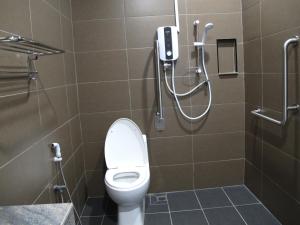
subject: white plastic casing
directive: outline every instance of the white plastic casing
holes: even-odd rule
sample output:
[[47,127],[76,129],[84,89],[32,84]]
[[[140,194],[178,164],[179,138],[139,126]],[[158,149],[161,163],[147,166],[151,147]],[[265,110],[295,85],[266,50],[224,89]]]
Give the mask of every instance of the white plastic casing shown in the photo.
[[157,34],[159,45],[159,52],[160,60],[165,61],[173,61],[177,60],[179,55],[178,40],[178,31],[177,27],[173,26],[168,26],[166,27],[159,27],[157,30]]

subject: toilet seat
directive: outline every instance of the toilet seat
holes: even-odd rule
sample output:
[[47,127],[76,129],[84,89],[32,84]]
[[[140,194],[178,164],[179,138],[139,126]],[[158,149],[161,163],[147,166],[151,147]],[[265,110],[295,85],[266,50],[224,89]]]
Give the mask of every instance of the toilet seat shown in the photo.
[[107,133],[105,144],[105,158],[106,164],[108,169],[112,169],[134,167],[141,167],[149,164],[148,159],[148,152],[146,140],[145,136],[142,133],[139,128],[132,120],[126,118],[122,118],[115,121],[110,127]]
[[110,169],[106,171],[105,178],[105,183],[111,187],[115,189],[122,190],[129,190],[137,188],[142,185],[149,180],[149,168],[150,167],[147,166],[143,167],[126,167],[114,169]]

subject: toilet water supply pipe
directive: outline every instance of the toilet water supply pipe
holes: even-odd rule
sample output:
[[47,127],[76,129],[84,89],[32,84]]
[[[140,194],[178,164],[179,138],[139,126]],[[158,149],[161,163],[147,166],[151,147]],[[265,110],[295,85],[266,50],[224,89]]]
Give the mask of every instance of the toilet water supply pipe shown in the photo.
[[[213,24],[211,23],[207,23],[209,24],[206,24],[202,39],[202,42],[195,42],[194,44],[197,49],[198,52],[200,46],[201,50],[201,55],[202,61],[201,59],[201,64],[205,78],[206,79],[202,82],[201,82],[193,88],[190,90],[184,93],[177,93],[176,91],[175,78],[175,63],[173,60],[171,63],[171,76],[172,88],[170,87],[167,76],[167,66],[164,67],[164,71],[165,81],[167,87],[170,93],[174,96],[176,103],[177,106],[180,112],[186,119],[193,120],[198,120],[203,118],[209,111],[211,107],[212,101],[212,97],[211,84],[208,75],[205,63],[205,43],[207,35],[208,30],[212,29],[213,28]],[[183,97],[191,94],[197,90],[199,88],[205,84],[207,84],[209,95],[209,101],[207,106],[204,112],[198,116],[195,117],[189,116],[184,112],[180,103],[178,97]],[[179,0],[174,0],[175,10],[175,21],[178,32],[179,33],[180,32],[179,23],[178,1]],[[196,27],[196,29],[199,22],[198,20],[197,23],[193,23]]]
[[[55,154],[55,158],[54,156],[53,160],[56,164],[57,163],[62,177],[64,185],[63,186],[66,190],[69,198],[72,204],[73,204],[73,208],[76,216],[78,219],[80,225],[83,225],[80,218],[79,214],[75,207],[71,197],[71,194],[67,185],[67,184],[62,167],[62,158],[60,144],[58,143],[53,143],[51,144],[51,148],[54,152]],[[63,202],[63,196],[62,199],[62,204]]]

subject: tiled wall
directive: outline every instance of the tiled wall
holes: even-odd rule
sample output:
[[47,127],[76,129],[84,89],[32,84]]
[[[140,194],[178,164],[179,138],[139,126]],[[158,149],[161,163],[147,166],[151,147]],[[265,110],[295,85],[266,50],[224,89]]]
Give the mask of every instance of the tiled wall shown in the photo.
[[[260,120],[251,115],[250,111],[261,106],[267,110],[268,115],[280,117],[282,103],[282,97],[283,45],[284,41],[293,36],[300,33],[300,19],[299,15],[300,3],[298,0],[288,0],[284,1],[276,0],[243,0],[244,47],[245,51],[245,69],[246,133],[246,170],[245,181],[248,187],[258,195],[261,199],[285,225],[293,225],[299,223],[300,204],[300,157],[299,139],[300,129],[300,113],[290,113],[288,123],[283,128],[265,121]],[[298,47],[291,47],[289,51],[289,59],[290,63],[289,68],[290,73],[289,82],[289,104],[300,103],[299,78],[299,52],[300,48],[298,44]]]
[[[157,26],[174,25],[174,9],[173,0],[91,0],[87,2],[80,0],[72,0],[74,35],[78,76],[79,104],[83,134],[87,183],[89,196],[98,196],[104,193],[103,177],[105,173],[105,164],[103,150],[103,145],[106,133],[111,123],[118,118],[125,117],[133,119],[147,135],[148,139],[151,173],[151,183],[150,192],[172,191],[243,183],[244,173],[244,96],[242,10],[240,0],[215,1],[209,0],[179,0],[180,24],[181,28],[180,39],[180,58],[176,67],[177,84],[179,91],[185,91],[198,81],[194,72],[195,60],[195,50],[193,46],[193,21],[198,18],[201,26],[200,36],[205,23],[212,22],[216,25],[208,36],[207,57],[207,63],[213,90],[213,105],[208,117],[201,122],[194,123],[184,120],[175,110],[174,101],[163,87],[163,98],[165,109],[166,129],[160,133],[154,129],[154,116],[156,108],[155,95],[155,81],[153,49]],[[236,38],[238,43],[239,65],[240,74],[236,76],[218,77],[217,72],[217,56],[216,38]],[[203,111],[208,99],[207,92],[203,90],[191,97],[183,99],[184,110],[189,114],[196,115]]]
[[[54,155],[50,148],[51,142],[58,142],[62,145],[63,167],[71,193],[77,207],[81,209],[85,199],[85,184],[82,141],[78,104],[72,29],[71,2],[67,0],[50,0],[46,1],[40,0],[2,0],[0,11],[0,28],[1,36],[7,36],[13,33],[37,40],[55,47],[66,50],[65,54],[41,57],[35,64],[39,73],[39,79],[28,82],[27,78],[17,79],[12,77],[5,79],[0,77],[0,205],[42,203],[56,202],[56,196],[53,192],[53,185],[60,181],[60,177],[52,159]],[[26,69],[26,58],[20,54],[11,54],[1,51],[0,60],[0,70],[5,69],[9,66],[12,70],[18,68]]]

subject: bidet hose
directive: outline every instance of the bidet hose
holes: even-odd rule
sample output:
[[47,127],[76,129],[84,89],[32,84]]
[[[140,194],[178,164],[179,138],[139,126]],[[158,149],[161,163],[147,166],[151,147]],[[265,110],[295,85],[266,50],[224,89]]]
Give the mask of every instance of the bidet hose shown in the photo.
[[[66,190],[69,198],[72,203],[72,200],[70,192],[68,187],[67,184],[64,174],[62,167],[62,165],[61,161],[58,162],[59,166],[59,167],[63,181],[65,186],[66,186]],[[80,217],[74,205],[73,203],[73,205],[74,211],[79,221],[79,224],[82,225],[83,225],[81,221]]]
[[[201,49],[202,51],[202,65],[205,78],[205,81],[200,83],[195,87],[189,91],[185,93],[179,94],[176,92],[175,81],[175,64],[173,60],[172,63],[172,69],[171,67],[172,73],[171,77],[172,81],[172,91],[171,88],[169,86],[166,76],[166,71],[165,74],[165,79],[167,86],[169,90],[173,95],[175,99],[177,106],[180,112],[186,119],[193,120],[198,120],[203,118],[209,111],[211,107],[212,99],[211,87],[210,80],[209,80],[205,64],[205,50],[203,45]],[[192,117],[187,115],[183,110],[180,104],[178,97],[186,96],[187,95],[192,93],[197,89],[205,83],[207,83],[209,95],[209,101],[207,106],[204,112],[198,116],[196,117]]]

